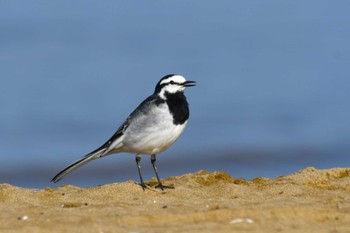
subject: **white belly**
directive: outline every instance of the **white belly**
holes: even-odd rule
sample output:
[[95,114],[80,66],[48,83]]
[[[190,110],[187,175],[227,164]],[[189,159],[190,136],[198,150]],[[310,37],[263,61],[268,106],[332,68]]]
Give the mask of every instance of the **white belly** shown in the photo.
[[[150,113],[150,115],[142,115],[133,121],[131,125],[127,129],[124,133],[123,142],[123,151],[129,152],[137,154],[157,154],[165,150],[174,143],[181,134],[186,126],[187,122],[181,125],[173,125],[173,117],[169,113],[168,108],[165,103],[161,108],[157,108],[154,112]],[[151,119],[150,116],[154,116]]]

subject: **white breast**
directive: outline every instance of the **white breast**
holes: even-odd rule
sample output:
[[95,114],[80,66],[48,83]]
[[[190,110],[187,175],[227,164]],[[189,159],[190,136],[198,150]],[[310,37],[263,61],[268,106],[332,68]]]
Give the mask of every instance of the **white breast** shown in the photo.
[[128,152],[139,154],[156,154],[161,152],[165,150],[174,143],[181,134],[186,126],[187,122],[181,125],[173,125],[173,118],[169,111],[167,104],[163,103],[150,111],[146,114],[141,114],[136,118],[132,122],[124,133],[123,142],[123,151]]

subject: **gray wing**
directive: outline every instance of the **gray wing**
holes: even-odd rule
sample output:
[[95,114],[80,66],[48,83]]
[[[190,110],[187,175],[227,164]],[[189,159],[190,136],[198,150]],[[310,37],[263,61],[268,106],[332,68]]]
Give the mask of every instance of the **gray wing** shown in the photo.
[[115,141],[122,136],[129,126],[132,121],[140,115],[146,113],[150,106],[155,105],[153,104],[159,105],[159,104],[164,102],[164,100],[160,99],[155,93],[144,100],[128,117],[124,122],[118,129],[114,135],[103,145],[99,148],[97,150],[101,148],[105,148],[107,147]]

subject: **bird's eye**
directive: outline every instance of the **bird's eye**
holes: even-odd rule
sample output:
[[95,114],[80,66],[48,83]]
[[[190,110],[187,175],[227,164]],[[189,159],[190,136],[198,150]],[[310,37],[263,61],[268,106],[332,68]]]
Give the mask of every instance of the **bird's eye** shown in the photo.
[[170,84],[175,84],[175,82],[174,81],[170,81]]

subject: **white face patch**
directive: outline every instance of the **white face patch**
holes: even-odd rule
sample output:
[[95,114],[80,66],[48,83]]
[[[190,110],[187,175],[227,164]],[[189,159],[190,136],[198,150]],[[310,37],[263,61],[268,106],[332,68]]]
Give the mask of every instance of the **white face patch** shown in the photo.
[[186,80],[183,76],[177,75],[175,75],[161,81],[160,85],[165,85],[161,90],[161,91],[159,94],[159,95],[162,99],[166,99],[165,95],[165,92],[171,93],[182,92],[185,90],[185,86],[181,85],[186,82]]

